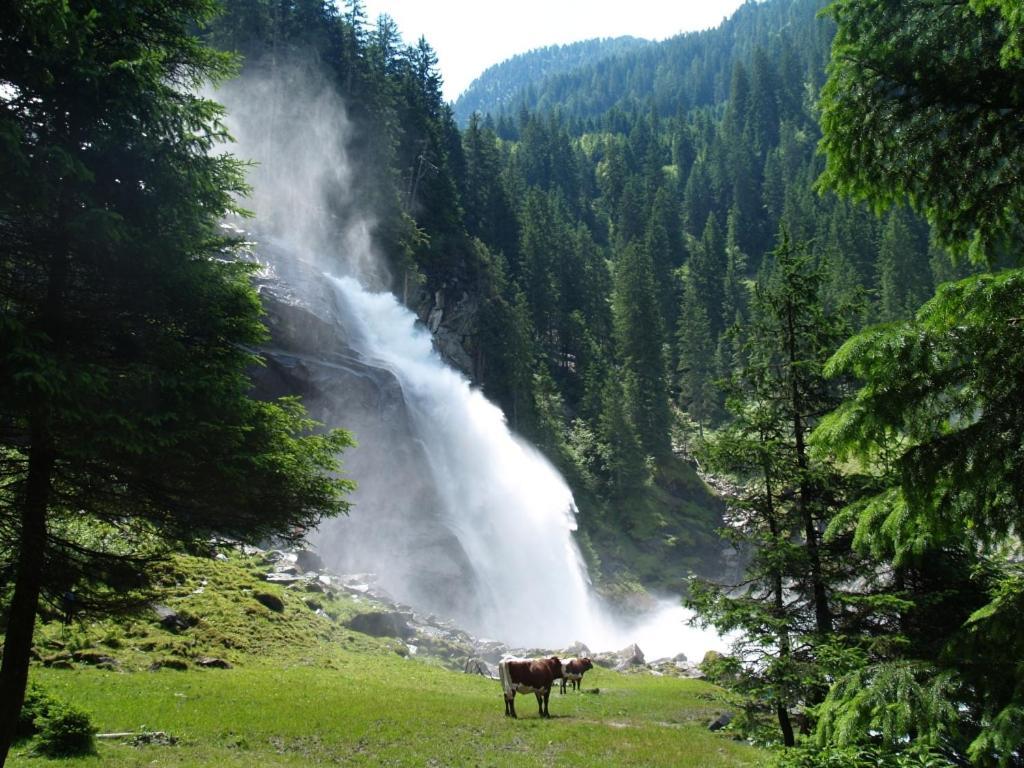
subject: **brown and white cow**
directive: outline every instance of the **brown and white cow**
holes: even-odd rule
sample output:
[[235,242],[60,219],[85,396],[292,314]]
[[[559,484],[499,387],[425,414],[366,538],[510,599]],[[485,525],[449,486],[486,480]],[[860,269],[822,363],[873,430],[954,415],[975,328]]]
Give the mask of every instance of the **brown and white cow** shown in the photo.
[[584,673],[588,670],[592,669],[593,665],[590,659],[585,657],[571,659],[563,664],[563,670],[561,686],[561,693],[565,695],[567,681],[572,683],[573,690],[578,690],[581,686],[581,681]]
[[517,717],[514,705],[515,693],[534,693],[537,698],[540,717],[549,717],[548,704],[551,688],[555,680],[562,676],[562,663],[556,655],[549,658],[537,659],[504,659],[498,664],[499,676],[504,694],[506,716]]

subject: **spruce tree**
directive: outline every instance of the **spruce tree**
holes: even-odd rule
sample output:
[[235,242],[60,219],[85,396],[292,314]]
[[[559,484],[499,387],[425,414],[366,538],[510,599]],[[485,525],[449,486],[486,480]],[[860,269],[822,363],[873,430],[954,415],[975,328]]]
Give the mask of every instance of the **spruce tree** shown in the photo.
[[5,9],[0,34],[0,62],[6,91],[0,113],[1,156],[0,340],[0,553],[14,577],[0,677],[0,765],[7,756],[24,693],[38,601],[73,589],[100,611],[105,591],[92,588],[96,579],[145,576],[147,563],[174,543],[208,542],[211,536],[257,541],[276,536],[296,541],[323,516],[344,511],[348,482],[326,476],[337,469],[335,454],[350,441],[344,433],[311,436],[312,425],[296,402],[267,403],[251,400],[248,369],[261,361],[253,351],[266,337],[257,296],[249,284],[250,267],[228,259],[232,245],[217,225],[244,187],[240,163],[214,150],[225,139],[220,106],[195,94],[204,84],[232,73],[231,57],[208,50],[189,32],[215,12],[207,0],[138,2],[16,4]]
[[613,313],[616,356],[631,382],[626,393],[626,408],[643,448],[649,455],[660,458],[669,454],[669,413],[664,348],[664,328],[657,301],[650,253],[641,245],[635,243],[627,246],[617,254],[614,271]]

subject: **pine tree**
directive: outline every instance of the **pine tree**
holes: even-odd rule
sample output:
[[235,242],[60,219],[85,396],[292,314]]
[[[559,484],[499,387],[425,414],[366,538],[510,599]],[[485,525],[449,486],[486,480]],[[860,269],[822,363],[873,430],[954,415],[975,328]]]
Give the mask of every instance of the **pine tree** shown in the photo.
[[824,546],[819,532],[837,510],[842,492],[834,466],[811,455],[805,442],[817,414],[833,400],[821,375],[822,365],[841,335],[842,323],[824,313],[821,302],[821,278],[805,246],[793,246],[784,232],[756,289],[751,306],[752,318],[743,354],[744,362],[729,384],[728,407],[732,418],[709,442],[704,455],[713,471],[728,473],[742,484],[727,533],[738,546],[755,548],[740,585],[693,581],[690,602],[702,620],[724,630],[741,630],[730,666],[734,686],[753,700],[767,702],[774,711],[786,747],[796,743],[789,711],[799,703],[819,700],[826,675],[817,654],[835,627],[836,588],[850,577],[843,547]]
[[642,244],[629,244],[617,254],[614,271],[613,314],[616,355],[631,382],[625,406],[644,450],[657,459],[669,454],[669,416],[664,349],[664,326],[658,308],[650,255]]
[[890,211],[882,231],[877,264],[879,299],[878,319],[884,322],[906,319],[931,295],[931,283],[927,261],[928,251],[926,235],[911,221],[907,211],[897,208]]
[[703,302],[697,292],[694,281],[687,276],[684,283],[682,304],[677,332],[678,365],[677,372],[681,406],[701,427],[712,424],[717,418],[719,399],[715,386],[715,374],[713,363],[715,349],[711,334],[711,329]]
[[232,196],[245,191],[240,163],[213,150],[226,138],[220,106],[195,95],[204,84],[232,73],[231,57],[211,51],[189,33],[213,15],[214,4],[200,0],[140,3],[20,4],[5,10],[0,50],[6,93],[0,113],[1,156],[0,225],[4,247],[0,252],[0,465],[0,559],[14,576],[0,672],[0,765],[6,758],[23,701],[38,601],[74,590],[99,610],[120,585],[104,591],[95,582],[131,575],[144,583],[148,564],[174,543],[194,544],[218,536],[254,541],[277,535],[294,541],[326,515],[343,512],[349,482],[327,476],[338,469],[335,454],[351,442],[346,434],[310,435],[313,425],[296,402],[267,403],[251,400],[248,369],[261,361],[252,351],[266,338],[248,266],[224,258],[233,248],[217,226],[222,215],[237,208]]
[[[961,625],[958,630],[928,628],[940,647],[909,646],[899,664],[871,665],[839,680],[827,699],[821,738],[840,743],[868,744],[883,733],[892,751],[938,744],[951,762],[1009,766],[1018,762],[1024,740],[1021,669],[1000,660],[1021,657],[1023,586],[1018,559],[1007,555],[1018,548],[1024,502],[1021,466],[1021,391],[1024,271],[1018,268],[947,283],[909,321],[870,328],[846,342],[827,365],[830,375],[854,377],[862,386],[817,428],[814,442],[875,476],[874,493],[844,516],[857,544],[891,562],[898,587],[909,567],[968,552],[967,580],[987,593],[987,605],[961,600],[945,618]],[[827,170],[822,182],[886,209],[907,199],[928,218],[941,246],[968,253],[977,263],[993,262],[1002,248],[1019,251],[1024,145],[1012,116],[1019,105],[1024,21],[1016,3],[993,2],[941,6],[920,2],[892,4],[839,1],[830,7],[839,27],[822,104]],[[863,707],[898,686],[905,703],[894,712]],[[919,589],[918,599],[926,605],[948,595],[946,577]],[[937,692],[953,705],[944,712],[931,706]],[[926,41],[943,39],[940,58]],[[927,59],[927,81],[915,76]]]

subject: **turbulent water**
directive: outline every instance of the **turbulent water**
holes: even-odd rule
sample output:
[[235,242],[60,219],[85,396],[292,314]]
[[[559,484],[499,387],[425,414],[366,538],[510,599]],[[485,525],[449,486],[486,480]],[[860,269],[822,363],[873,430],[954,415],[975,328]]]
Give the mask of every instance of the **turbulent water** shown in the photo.
[[[325,560],[376,570],[397,599],[423,603],[428,611],[443,606],[466,630],[522,647],[563,647],[577,640],[598,651],[637,642],[649,658],[685,652],[692,658],[716,644],[714,637],[685,627],[686,612],[672,600],[635,625],[624,626],[609,619],[593,595],[573,534],[576,527],[574,499],[563,478],[540,453],[510,431],[500,410],[441,360],[426,329],[391,293],[381,290],[388,278],[372,248],[373,217],[358,206],[359,179],[354,178],[346,153],[348,127],[342,104],[307,71],[289,70],[270,79],[239,81],[216,95],[228,107],[236,154],[260,163],[249,176],[255,190],[247,205],[254,210],[258,229],[274,242],[278,257],[311,263],[317,285],[292,285],[297,294],[330,291],[350,356],[364,366],[384,372],[398,383],[409,430],[423,464],[414,470],[402,465],[409,448],[380,422],[384,413],[356,413],[347,402],[321,411],[337,416],[336,426],[362,425],[351,466],[360,488],[351,518],[332,522],[319,540]],[[429,550],[431,558],[458,560],[459,582],[470,582],[465,593],[441,595],[455,581],[428,583],[430,569],[409,567],[410,555],[424,536],[423,520],[444,529]],[[374,525],[375,516],[405,519],[409,524]],[[372,460],[359,462],[359,451],[374,451]],[[412,483],[424,490],[409,492]]]
[[424,443],[435,487],[441,500],[444,523],[459,541],[476,577],[477,609],[470,618],[476,629],[509,641],[554,647],[569,642],[593,623],[594,612],[582,562],[571,533],[576,527],[572,494],[560,475],[535,449],[509,432],[502,413],[461,375],[445,365],[433,348],[431,335],[391,293],[368,292],[356,279],[331,278],[349,311],[348,322],[354,348],[367,360],[391,371],[398,378],[417,435]]

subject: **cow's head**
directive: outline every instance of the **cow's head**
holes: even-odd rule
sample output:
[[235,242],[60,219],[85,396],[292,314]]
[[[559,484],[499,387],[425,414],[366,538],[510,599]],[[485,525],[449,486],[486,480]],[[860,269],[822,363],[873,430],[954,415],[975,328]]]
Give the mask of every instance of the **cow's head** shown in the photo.
[[562,676],[563,672],[562,662],[557,656],[553,656],[548,659],[549,665],[556,679]]
[[593,665],[589,657],[583,657],[578,659],[582,673],[593,668]]

